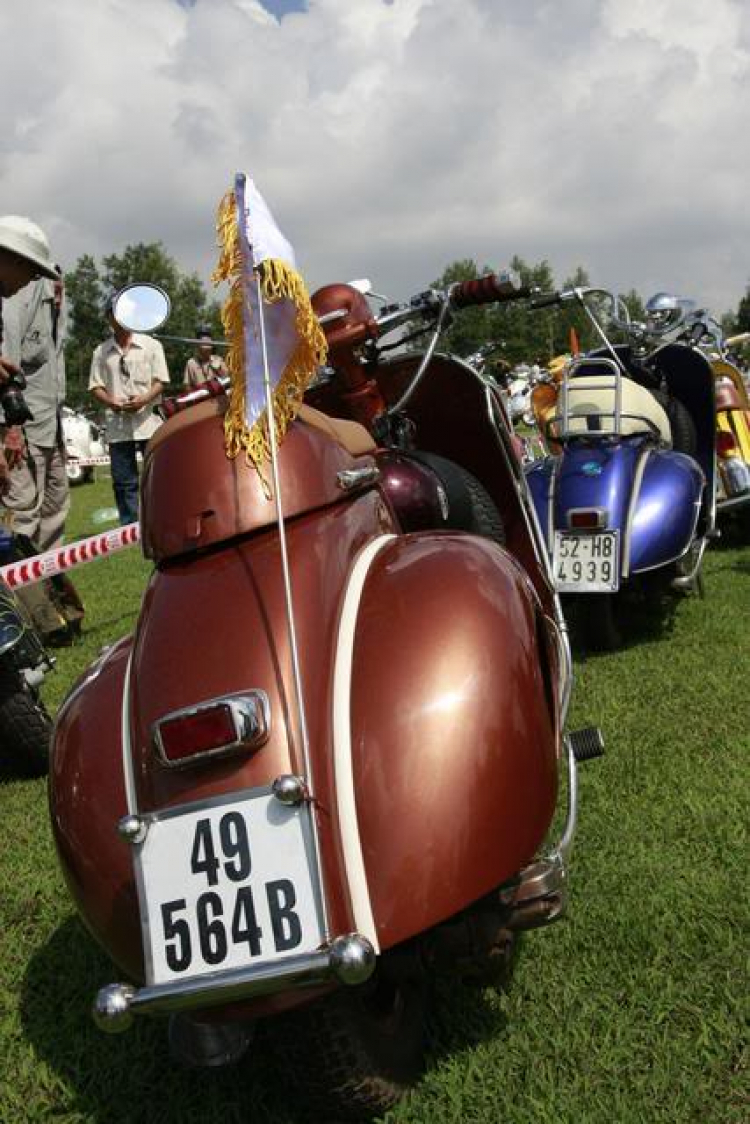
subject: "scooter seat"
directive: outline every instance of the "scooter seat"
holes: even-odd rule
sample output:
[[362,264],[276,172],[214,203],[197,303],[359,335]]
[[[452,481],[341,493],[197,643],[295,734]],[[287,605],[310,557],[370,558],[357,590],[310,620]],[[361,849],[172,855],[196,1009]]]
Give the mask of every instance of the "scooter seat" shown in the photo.
[[344,419],[334,418],[306,404],[301,404],[297,417],[300,421],[324,432],[336,441],[354,457],[366,455],[375,451],[376,444],[367,429],[358,422]]
[[[615,402],[614,375],[582,375],[574,377],[568,382],[568,398],[569,410],[568,435],[584,435],[591,431],[615,433],[614,406]],[[621,414],[620,433],[625,436],[643,433],[653,433],[652,425],[665,444],[672,445],[671,429],[668,417],[664,409],[649,391],[631,379],[621,377]],[[557,404],[558,418],[553,428],[554,435],[558,436],[560,427],[559,417],[562,401],[560,393]]]

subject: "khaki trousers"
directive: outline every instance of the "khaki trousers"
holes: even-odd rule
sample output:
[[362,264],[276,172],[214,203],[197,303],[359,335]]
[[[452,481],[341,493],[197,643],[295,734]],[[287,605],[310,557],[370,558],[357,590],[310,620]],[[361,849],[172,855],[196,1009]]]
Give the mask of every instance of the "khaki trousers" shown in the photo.
[[58,446],[50,449],[28,444],[28,456],[24,462],[9,473],[9,488],[2,498],[2,504],[13,513],[12,532],[27,536],[39,552],[55,548],[62,544],[65,521],[70,507],[70,496],[62,449]]

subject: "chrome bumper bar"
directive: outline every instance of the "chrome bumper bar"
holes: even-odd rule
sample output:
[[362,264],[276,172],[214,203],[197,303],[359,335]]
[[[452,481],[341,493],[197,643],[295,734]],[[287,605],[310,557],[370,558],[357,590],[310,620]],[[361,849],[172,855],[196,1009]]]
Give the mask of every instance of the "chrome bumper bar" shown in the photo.
[[313,987],[329,981],[352,985],[364,982],[374,971],[376,960],[374,949],[367,939],[355,933],[336,938],[322,951],[269,964],[253,965],[244,968],[140,988],[120,983],[107,985],[98,991],[93,1008],[94,1021],[100,1029],[110,1033],[118,1033],[129,1029],[136,1014],[164,1014],[227,1004],[277,992],[289,988]]

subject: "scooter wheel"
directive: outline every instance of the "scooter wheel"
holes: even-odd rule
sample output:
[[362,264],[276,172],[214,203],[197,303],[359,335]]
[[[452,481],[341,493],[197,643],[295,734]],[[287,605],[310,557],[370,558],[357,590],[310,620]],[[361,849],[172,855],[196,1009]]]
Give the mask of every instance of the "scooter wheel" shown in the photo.
[[588,649],[595,652],[612,652],[622,645],[622,636],[619,619],[617,595],[604,593],[578,599],[576,607],[577,620],[583,642]]
[[672,446],[675,451],[694,456],[697,448],[697,437],[695,425],[690,414],[681,401],[661,390],[651,390],[652,394],[663,407],[669,420],[672,437]]
[[279,1067],[312,1120],[366,1121],[391,1109],[417,1080],[424,1068],[427,1036],[428,981],[421,973],[410,968],[404,971],[382,962],[369,982],[359,987],[343,989],[298,1011],[267,1021]]
[[2,763],[11,765],[24,775],[32,777],[43,776],[48,772],[52,724],[52,720],[34,690],[27,685],[19,673],[4,669],[0,674],[0,744],[7,753],[12,753],[12,759]]

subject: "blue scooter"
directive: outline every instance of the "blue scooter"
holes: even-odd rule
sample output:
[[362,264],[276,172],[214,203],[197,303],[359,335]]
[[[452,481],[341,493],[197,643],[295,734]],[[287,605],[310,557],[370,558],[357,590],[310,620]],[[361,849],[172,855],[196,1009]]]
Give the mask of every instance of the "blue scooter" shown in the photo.
[[[709,362],[690,340],[678,342],[685,326],[653,316],[644,324],[632,324],[616,298],[603,290],[578,288],[536,297],[531,308],[542,308],[574,302],[583,308],[601,340],[602,348],[572,360],[562,371],[555,401],[542,424],[549,455],[526,468],[527,479],[550,556],[556,590],[579,602],[579,619],[588,647],[604,650],[620,646],[619,608],[624,592],[638,588],[647,596],[662,598],[665,592],[701,592],[700,570],[705,548],[715,529],[715,419],[714,382]],[[625,343],[613,344],[603,326],[603,306],[608,306],[612,323],[623,333]]]

